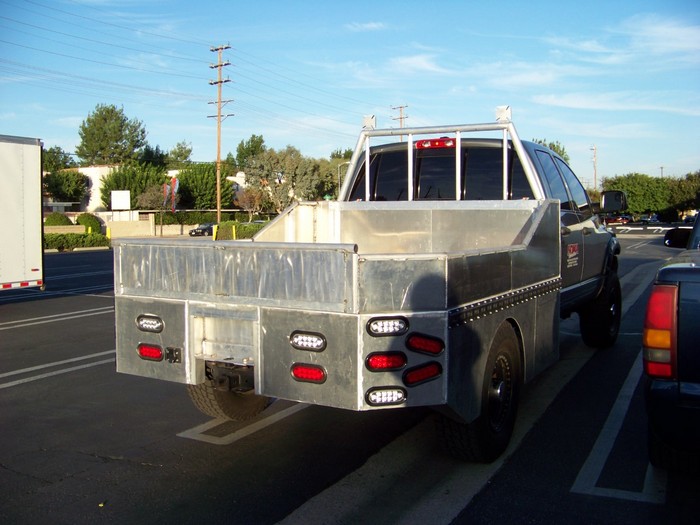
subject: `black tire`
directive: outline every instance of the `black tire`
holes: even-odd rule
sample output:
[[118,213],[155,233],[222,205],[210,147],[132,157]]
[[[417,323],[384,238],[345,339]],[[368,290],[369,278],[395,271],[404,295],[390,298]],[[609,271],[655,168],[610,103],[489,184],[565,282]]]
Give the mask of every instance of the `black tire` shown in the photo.
[[248,393],[241,393],[230,391],[223,391],[215,388],[213,381],[208,380],[201,384],[195,385],[187,385],[187,391],[195,407],[203,413],[213,418],[237,421],[243,421],[251,419],[259,414],[271,404],[272,398],[256,395],[252,391]]
[[519,345],[518,339],[513,329],[508,323],[504,323],[498,330],[491,344],[482,385],[482,398],[481,415],[471,423],[463,423],[443,415],[438,415],[436,419],[436,430],[443,449],[456,458],[472,462],[491,463],[505,451],[510,441],[516,419],[521,381],[521,369]]
[[603,289],[599,295],[591,304],[579,311],[581,336],[587,346],[600,349],[608,348],[614,345],[619,334],[622,312],[622,298],[619,278],[616,272],[612,272],[608,275]]

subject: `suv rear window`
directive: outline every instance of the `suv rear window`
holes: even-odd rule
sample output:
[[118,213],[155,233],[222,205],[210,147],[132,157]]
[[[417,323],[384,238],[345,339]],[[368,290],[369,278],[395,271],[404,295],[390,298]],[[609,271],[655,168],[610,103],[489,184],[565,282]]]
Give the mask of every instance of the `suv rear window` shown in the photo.
[[[486,147],[472,146],[462,148],[461,173],[461,191],[460,200],[502,200],[502,148],[498,147]],[[455,200],[455,150],[450,148],[414,150],[414,200]],[[383,201],[407,200],[407,177],[408,163],[405,149],[394,149],[373,153],[370,158],[370,200]],[[534,197],[519,159],[511,149],[509,156],[510,165],[509,170],[508,192],[511,199],[526,199]],[[352,191],[350,200],[365,200],[364,163],[360,167],[359,176]]]

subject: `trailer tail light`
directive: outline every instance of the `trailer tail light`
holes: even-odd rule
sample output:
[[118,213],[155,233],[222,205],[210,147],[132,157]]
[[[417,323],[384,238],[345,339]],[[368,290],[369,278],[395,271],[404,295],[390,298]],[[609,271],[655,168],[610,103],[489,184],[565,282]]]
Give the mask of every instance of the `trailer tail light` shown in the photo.
[[373,353],[368,356],[366,360],[366,366],[369,370],[374,372],[391,371],[399,370],[405,367],[407,363],[407,356],[401,352],[384,352],[382,353]]
[[321,384],[325,382],[327,377],[325,369],[318,365],[296,363],[291,366],[291,374],[294,379],[301,382],[306,382],[318,384]]
[[416,149],[427,149],[450,148],[454,148],[456,144],[455,139],[451,138],[443,137],[444,138],[433,139],[417,140],[415,146]]
[[673,379],[676,374],[676,351],[678,287],[671,285],[654,285],[647,304],[643,333],[643,352],[644,370],[647,376],[666,379]]
[[415,333],[408,336],[406,343],[407,348],[413,351],[430,355],[438,355],[442,353],[445,346],[443,341],[438,338],[421,334]]
[[404,403],[406,399],[406,392],[403,388],[393,387],[378,387],[370,389],[367,393],[365,397],[368,404],[372,406],[378,406],[395,405]]
[[310,350],[319,352],[325,350],[326,346],[326,340],[324,336],[318,333],[295,331],[290,335],[290,343],[294,348],[302,350]]
[[156,361],[162,361],[164,357],[164,351],[160,346],[156,345],[141,343],[143,344],[139,344],[137,350],[139,357],[145,360]]
[[375,336],[392,336],[404,334],[408,329],[409,325],[407,319],[400,317],[393,317],[391,318],[385,317],[383,318],[374,318],[369,320],[367,324],[367,330],[370,335]]
[[159,317],[154,315],[146,314],[141,314],[136,319],[136,324],[138,329],[143,332],[160,333],[164,330],[164,324],[163,320]]
[[442,366],[436,362],[429,362],[422,365],[417,366],[406,371],[403,376],[403,381],[405,385],[410,387],[418,385],[434,379],[438,377],[442,374]]

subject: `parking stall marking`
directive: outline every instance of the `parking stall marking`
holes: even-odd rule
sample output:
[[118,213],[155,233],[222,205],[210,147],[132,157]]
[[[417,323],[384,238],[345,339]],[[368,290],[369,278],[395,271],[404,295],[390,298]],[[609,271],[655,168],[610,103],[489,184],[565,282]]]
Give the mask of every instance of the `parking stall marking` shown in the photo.
[[36,366],[4,373],[0,374],[0,379],[13,376],[27,374],[41,370],[57,367],[67,364],[96,358],[107,355],[113,355],[108,359],[91,362],[76,366],[61,369],[36,375],[32,375],[28,377],[0,384],[0,389],[10,388],[31,382],[84,369],[105,364],[115,363],[115,350],[108,350],[110,351],[101,352]]
[[570,492],[652,503],[665,504],[667,476],[665,471],[655,468],[648,464],[642,491],[638,492],[596,486],[619,433],[628,410],[635,390],[642,374],[642,356],[641,349],[635,360],[601,431],[589,455],[579,473],[572,487]]
[[113,305],[108,307],[102,307],[93,309],[62,313],[34,318],[22,319],[19,320],[0,323],[0,331],[26,327],[35,325],[62,321],[103,314],[114,313],[114,309]]

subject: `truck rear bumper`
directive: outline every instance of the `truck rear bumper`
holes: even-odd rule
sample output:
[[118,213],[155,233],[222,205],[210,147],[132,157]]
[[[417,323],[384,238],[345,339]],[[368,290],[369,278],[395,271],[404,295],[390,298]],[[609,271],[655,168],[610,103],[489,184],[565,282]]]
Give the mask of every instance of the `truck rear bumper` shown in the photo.
[[700,452],[700,384],[694,383],[678,383],[674,381],[652,380],[648,378],[645,389],[646,406],[649,424],[656,436],[669,446],[679,450],[691,452]]
[[[203,383],[207,364],[247,366],[253,368],[256,393],[270,397],[355,410],[367,410],[389,406],[426,406],[446,404],[447,366],[445,352],[447,329],[447,313],[414,315],[409,318],[403,315],[392,316],[405,322],[405,328],[396,334],[374,333],[367,328],[373,320],[389,321],[386,316],[357,315],[246,306],[218,305],[184,301],[153,301],[141,298],[119,296],[115,300],[117,304],[117,371],[125,373],[190,384]],[[140,355],[139,348],[143,345],[163,349],[163,357],[159,359]],[[411,349],[410,336],[422,336],[427,339],[429,348]],[[158,332],[139,329],[137,320],[145,317],[154,321],[150,325],[162,327]],[[379,356],[379,368],[366,365],[371,356]],[[399,359],[387,366],[385,357]]]

